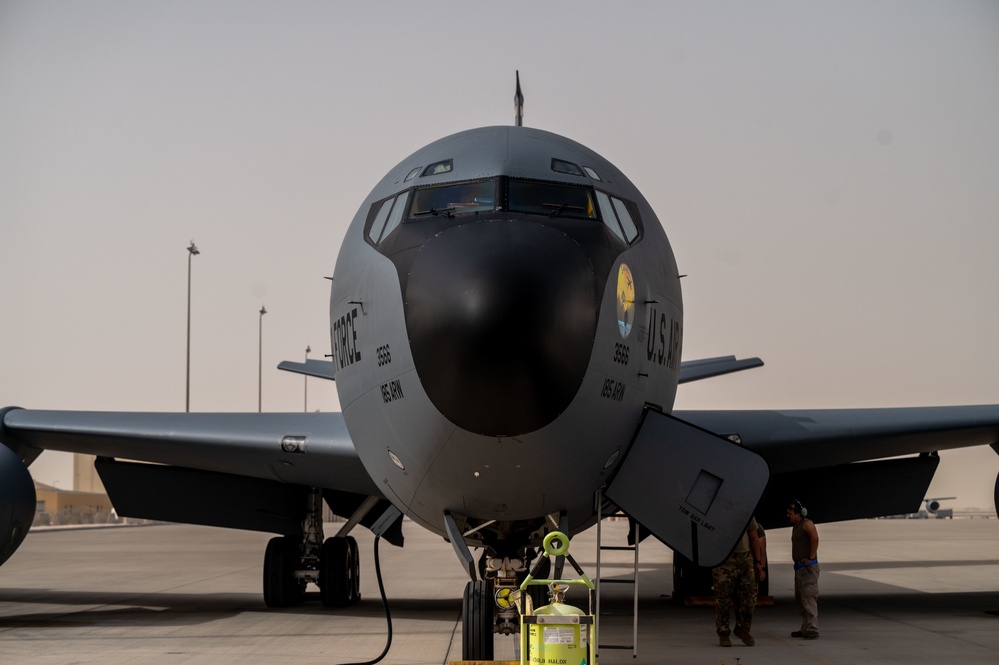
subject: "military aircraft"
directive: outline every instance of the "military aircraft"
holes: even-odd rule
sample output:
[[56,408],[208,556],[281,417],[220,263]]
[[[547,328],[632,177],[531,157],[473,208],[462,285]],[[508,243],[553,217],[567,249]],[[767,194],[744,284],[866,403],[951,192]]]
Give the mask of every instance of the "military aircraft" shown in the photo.
[[[612,510],[620,509],[694,565],[711,566],[723,561],[753,513],[766,525],[783,525],[784,503],[794,496],[827,521],[911,512],[920,504],[938,463],[937,450],[975,445],[999,446],[999,406],[803,411],[674,411],[677,385],[761,365],[760,359],[727,357],[681,362],[683,331],[681,279],[668,237],[645,197],[618,168],[589,148],[557,134],[522,126],[517,124],[470,129],[435,141],[395,165],[362,202],[347,231],[335,266],[330,301],[331,360],[281,364],[283,369],[336,380],[342,413],[115,413],[3,409],[0,417],[0,564],[16,550],[32,521],[36,503],[28,466],[44,449],[90,454],[119,515],[273,532],[263,559],[264,601],[273,608],[301,603],[307,583],[318,584],[323,605],[344,607],[358,600],[359,563],[352,530],[359,523],[394,544],[403,545],[402,515],[449,540],[470,578],[464,596],[463,657],[491,659],[493,633],[517,631],[516,608],[496,606],[493,593],[522,581],[546,531],[578,533]],[[333,537],[324,537],[322,502],[346,520]]]

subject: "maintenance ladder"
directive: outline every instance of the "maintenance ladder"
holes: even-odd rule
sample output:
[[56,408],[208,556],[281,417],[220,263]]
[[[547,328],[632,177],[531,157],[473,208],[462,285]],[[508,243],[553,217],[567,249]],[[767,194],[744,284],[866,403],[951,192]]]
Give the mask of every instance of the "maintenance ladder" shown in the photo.
[[[604,545],[602,541],[603,501],[602,491],[597,496],[597,543],[595,593],[596,597],[595,605],[596,621],[594,637],[597,647],[595,656],[599,656],[599,649],[631,649],[633,657],[637,659],[638,615],[639,534],[637,522],[631,521],[632,534],[634,545],[616,546]],[[633,591],[633,605],[632,614],[633,632],[632,645],[604,644],[600,643],[601,609],[601,592],[603,584],[631,584]],[[602,555],[603,551],[633,551],[633,569],[631,578],[603,579],[601,567],[602,563]],[[619,511],[609,516],[624,516]]]

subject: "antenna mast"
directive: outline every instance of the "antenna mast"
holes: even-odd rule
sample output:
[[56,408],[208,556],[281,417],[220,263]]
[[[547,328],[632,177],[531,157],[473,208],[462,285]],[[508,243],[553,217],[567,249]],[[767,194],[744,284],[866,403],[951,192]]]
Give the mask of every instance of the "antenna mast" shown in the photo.
[[519,70],[516,70],[516,78],[515,107],[515,125],[519,127],[523,125],[523,112],[524,98],[521,90],[519,78]]

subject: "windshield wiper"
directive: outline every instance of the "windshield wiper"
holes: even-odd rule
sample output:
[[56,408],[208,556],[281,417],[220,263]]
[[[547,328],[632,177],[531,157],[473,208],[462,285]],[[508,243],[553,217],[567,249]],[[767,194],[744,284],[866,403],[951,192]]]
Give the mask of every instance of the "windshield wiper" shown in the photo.
[[445,213],[448,218],[453,217],[455,208],[451,207],[439,209],[433,208],[428,210],[420,211],[413,213],[413,216],[421,216],[429,214],[434,216],[438,216]]
[[567,209],[581,211],[585,212],[585,208],[581,206],[571,205],[567,203],[558,204],[542,203],[543,207],[555,208],[548,216],[551,217],[561,216],[562,212]]

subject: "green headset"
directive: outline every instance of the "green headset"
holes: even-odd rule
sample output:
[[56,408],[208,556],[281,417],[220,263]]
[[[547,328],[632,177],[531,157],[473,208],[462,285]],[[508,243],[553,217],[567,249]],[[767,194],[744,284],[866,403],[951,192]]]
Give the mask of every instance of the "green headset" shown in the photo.
[[795,499],[791,502],[790,508],[795,512],[799,513],[803,517],[807,517],[808,513],[808,509],[803,506],[799,500]]

